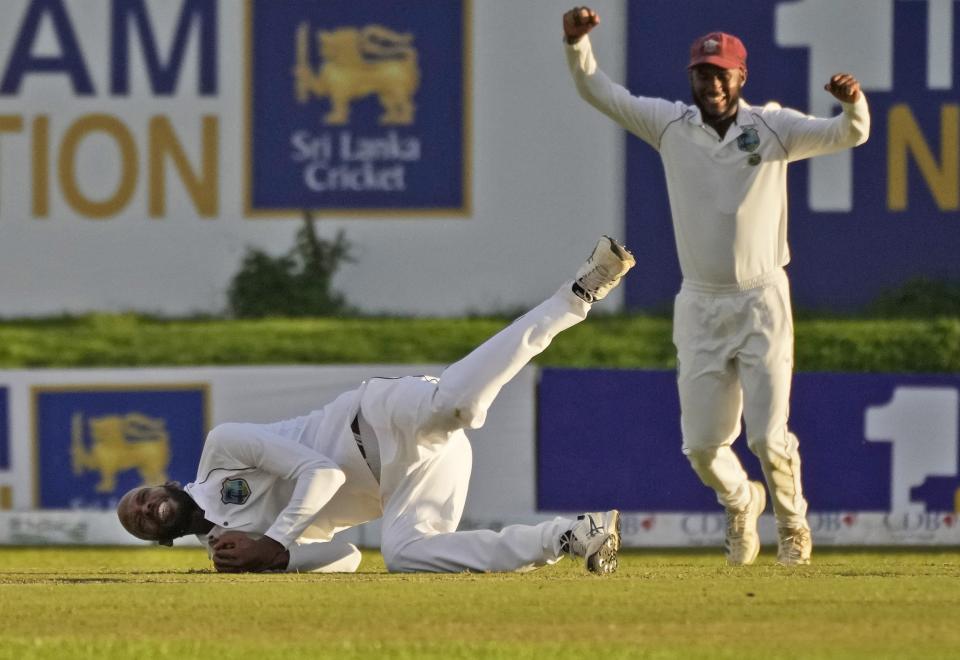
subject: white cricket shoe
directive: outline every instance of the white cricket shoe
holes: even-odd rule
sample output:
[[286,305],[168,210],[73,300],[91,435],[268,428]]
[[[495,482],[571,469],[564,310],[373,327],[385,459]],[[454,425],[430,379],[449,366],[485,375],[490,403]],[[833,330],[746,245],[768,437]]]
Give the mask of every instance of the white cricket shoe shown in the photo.
[[806,528],[788,528],[778,527],[779,538],[777,562],[782,565],[789,566],[810,564],[812,549],[812,540],[810,530]]
[[752,497],[743,511],[726,510],[727,522],[725,544],[725,551],[728,564],[733,565],[748,565],[753,563],[759,554],[760,542],[757,526],[758,519],[765,507],[766,501],[766,495],[763,485],[751,480],[748,485]]
[[616,571],[618,564],[617,554],[621,544],[619,511],[611,510],[606,512],[587,513],[579,515],[575,524],[565,535],[567,550],[572,557],[583,557],[586,570],[598,574],[610,574]]
[[603,299],[614,288],[618,285],[620,280],[635,263],[633,255],[625,248],[608,236],[603,236],[598,242],[588,259],[578,270],[573,287],[574,293],[587,302],[591,303]]

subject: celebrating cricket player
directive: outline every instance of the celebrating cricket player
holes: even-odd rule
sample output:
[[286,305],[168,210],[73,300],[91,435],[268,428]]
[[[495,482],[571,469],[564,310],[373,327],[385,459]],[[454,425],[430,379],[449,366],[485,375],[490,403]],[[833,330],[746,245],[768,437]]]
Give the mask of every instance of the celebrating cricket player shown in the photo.
[[844,72],[832,76],[824,88],[841,103],[842,113],[830,119],[815,118],[773,103],[754,107],[740,97],[748,78],[747,51],[738,37],[722,32],[712,32],[693,41],[687,68],[693,104],[636,96],[609,79],[598,67],[588,35],[601,21],[595,10],[578,6],[562,15],[569,71],[582,98],[659,152],[665,172],[677,251],[683,280],[674,308],[673,336],[677,351],[683,451],[702,482],[714,490],[727,515],[725,551],[729,564],[742,565],[754,562],[761,548],[756,523],[767,502],[763,484],[750,480],[731,448],[744,418],[748,447],[759,459],[772,500],[779,533],[778,562],[785,565],[809,564],[812,544],[803,492],[797,438],[787,428],[793,359],[793,327],[789,289],[784,267],[788,264],[786,166],[791,162],[857,146],[868,140],[870,120],[866,100],[855,77]]

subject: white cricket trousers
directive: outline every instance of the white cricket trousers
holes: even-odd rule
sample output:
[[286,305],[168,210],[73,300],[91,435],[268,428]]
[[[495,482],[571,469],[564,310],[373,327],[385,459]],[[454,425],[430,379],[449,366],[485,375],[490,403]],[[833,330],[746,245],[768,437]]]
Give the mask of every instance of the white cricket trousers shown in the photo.
[[381,533],[381,548],[388,570],[396,572],[492,572],[529,570],[557,561],[561,556],[561,535],[571,527],[574,521],[560,518],[535,525],[512,525],[500,530],[456,531],[463,512],[472,466],[472,451],[464,430],[481,428],[489,408],[500,391],[531,359],[546,349],[556,335],[586,318],[591,306],[573,294],[569,284],[444,371],[439,379],[410,377],[389,381],[371,381],[366,388],[380,388],[361,402],[361,413],[369,420],[384,420],[373,424],[383,451],[384,442],[392,444],[387,453],[396,453],[381,469],[381,494],[384,504]]
[[788,281],[784,270],[780,269],[735,291],[721,291],[685,282],[675,301],[673,339],[677,349],[683,451],[703,483],[715,490],[719,503],[729,510],[743,510],[749,501],[748,477],[730,446],[741,432],[741,415],[745,423],[748,446],[760,461],[779,527],[806,527],[807,503],[803,496],[797,438],[787,428],[793,361],[793,326]]

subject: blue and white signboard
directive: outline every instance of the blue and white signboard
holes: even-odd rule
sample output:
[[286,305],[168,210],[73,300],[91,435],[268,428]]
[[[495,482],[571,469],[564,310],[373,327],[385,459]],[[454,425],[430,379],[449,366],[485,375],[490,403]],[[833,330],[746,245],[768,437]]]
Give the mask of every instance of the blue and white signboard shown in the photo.
[[[883,542],[926,541],[915,532],[960,529],[960,376],[803,373],[794,376],[790,428],[799,438],[805,491],[816,533],[831,527],[856,532],[857,525],[878,524]],[[578,511],[616,508],[648,515],[631,521],[651,525],[663,514],[682,514],[674,541],[685,545],[701,532],[722,536],[722,514],[713,492],[701,483],[681,451],[680,412],[674,372],[659,371],[544,369],[538,393],[537,504],[540,511]],[[751,478],[763,481],[759,465],[741,435],[733,447]],[[856,542],[871,542],[861,534]]]
[[388,3],[375,0],[336,0],[280,3],[254,0],[249,7],[249,144],[248,211],[254,215],[306,209],[348,211],[464,214],[469,208],[469,161],[467,1],[434,0],[411,3]]
[[186,483],[194,478],[208,427],[208,387],[203,384],[154,386],[125,385],[121,386],[37,387],[33,392],[37,488],[36,505],[42,508],[110,508],[129,489],[143,485],[159,485],[171,480]]
[[[791,279],[797,306],[846,310],[862,307],[881,292],[917,276],[960,280],[960,76],[958,34],[960,3],[952,0],[732,0],[722,1],[674,0],[629,3],[627,86],[635,94],[691,101],[686,69],[690,43],[701,34],[720,29],[740,36],[748,50],[749,77],[742,96],[754,105],[773,101],[822,117],[838,113],[837,103],[822,87],[834,72],[851,72],[861,81],[870,105],[872,128],[870,140],[857,149],[792,165],[789,174]],[[627,280],[627,303],[633,307],[658,307],[670,302],[680,283],[663,174],[658,155],[638,139],[627,138],[626,233],[629,245],[638,253],[637,273]]]

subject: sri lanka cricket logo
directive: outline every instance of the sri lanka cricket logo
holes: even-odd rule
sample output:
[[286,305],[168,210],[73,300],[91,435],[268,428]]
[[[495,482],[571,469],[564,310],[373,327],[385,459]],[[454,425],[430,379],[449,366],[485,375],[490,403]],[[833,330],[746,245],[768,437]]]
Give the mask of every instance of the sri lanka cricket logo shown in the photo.
[[127,469],[138,469],[143,485],[158,485],[168,481],[167,470],[170,460],[170,449],[169,438],[163,418],[153,418],[136,412],[123,415],[110,415],[87,418],[92,443],[88,449],[84,441],[84,426],[82,413],[77,412],[72,415],[71,444],[71,457],[74,475],[79,475],[86,471],[100,471],[101,478],[95,488],[97,493],[110,493],[115,490],[117,474]]
[[310,32],[308,22],[299,23],[296,34],[296,62],[293,70],[296,100],[303,105],[312,96],[329,99],[331,109],[323,118],[323,124],[341,126],[349,123],[352,102],[371,94],[376,94],[384,111],[378,120],[380,125],[410,125],[414,123],[416,107],[413,98],[421,83],[417,49],[412,46],[413,34],[399,33],[380,25],[372,24],[361,28],[345,27],[331,31],[317,30],[315,34],[322,61],[315,73],[311,67],[310,56]]

